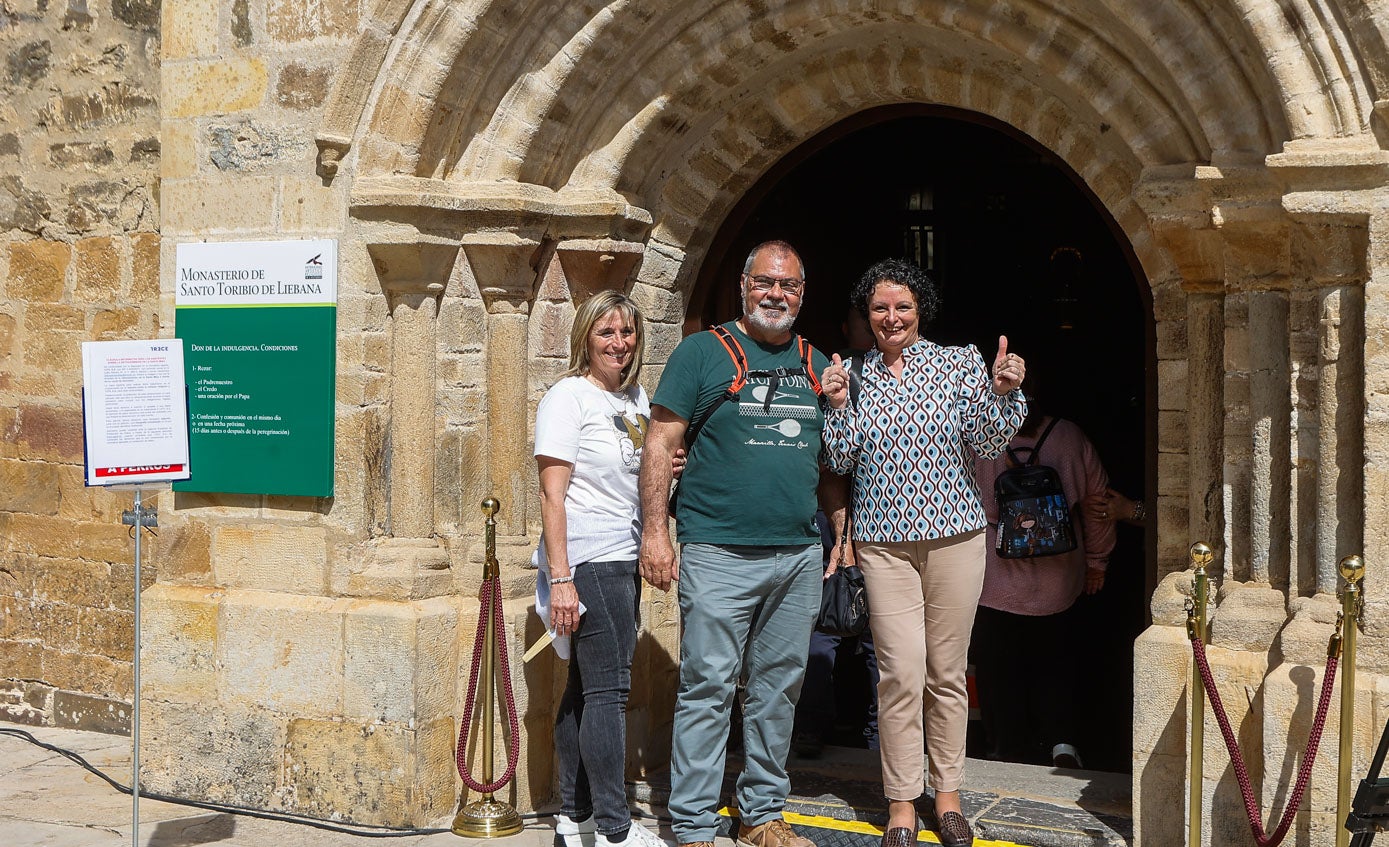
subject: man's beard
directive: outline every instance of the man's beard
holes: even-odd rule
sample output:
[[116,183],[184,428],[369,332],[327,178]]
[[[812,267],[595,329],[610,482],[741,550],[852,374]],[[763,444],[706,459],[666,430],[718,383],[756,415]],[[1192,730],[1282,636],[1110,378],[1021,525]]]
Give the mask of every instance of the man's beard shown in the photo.
[[[745,317],[750,324],[764,331],[778,333],[790,331],[797,317],[791,311],[784,300],[777,304],[764,300],[749,311],[745,306]],[[781,309],[781,316],[773,316],[763,309],[763,304]],[[744,303],[746,303],[747,290],[744,290]]]

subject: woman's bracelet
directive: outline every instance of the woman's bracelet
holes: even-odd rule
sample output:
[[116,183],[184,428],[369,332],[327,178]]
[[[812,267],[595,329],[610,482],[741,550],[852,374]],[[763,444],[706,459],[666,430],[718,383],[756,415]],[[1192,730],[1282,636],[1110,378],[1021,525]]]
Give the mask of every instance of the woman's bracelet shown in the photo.
[[1141,499],[1137,501],[1134,501],[1134,506],[1131,518],[1131,520],[1140,522],[1146,519],[1146,508],[1144,503]]
[[549,584],[553,586],[554,585],[566,583],[572,583],[574,579],[572,575],[568,576],[556,577],[549,579]]

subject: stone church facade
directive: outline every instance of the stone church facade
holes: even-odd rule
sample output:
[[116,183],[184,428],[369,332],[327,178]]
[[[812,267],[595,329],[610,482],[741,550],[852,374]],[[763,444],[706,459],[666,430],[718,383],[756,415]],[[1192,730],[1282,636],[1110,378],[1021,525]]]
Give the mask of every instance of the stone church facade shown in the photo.
[[[540,526],[529,432],[537,399],[564,368],[573,305],[600,288],[627,289],[648,316],[648,387],[682,334],[701,266],[730,210],[770,167],[826,128],[875,107],[933,103],[1008,124],[1065,163],[1101,208],[1150,289],[1153,504],[1152,624],[1135,643],[1134,816],[1140,844],[1180,844],[1186,757],[1185,549],[1199,539],[1217,549],[1221,587],[1210,653],[1266,804],[1281,800],[1305,739],[1339,587],[1335,561],[1362,552],[1369,566],[1359,668],[1354,773],[1362,775],[1389,708],[1389,601],[1378,575],[1389,558],[1388,510],[1389,361],[1389,201],[1389,9],[1365,0],[1094,0],[571,2],[513,0],[0,0],[0,431],[0,714],[16,721],[127,730],[131,697],[132,551],[119,517],[129,497],[82,487],[80,341],[172,335],[174,247],[183,242],[333,237],[340,245],[334,498],[164,493],[143,596],[142,778],[150,790],[376,824],[423,825],[451,813],[459,794],[452,758],[476,619],[484,496],[502,501],[497,530],[512,657],[538,636],[527,563]],[[678,643],[673,597],[647,591],[630,714],[632,778],[664,766]],[[526,810],[551,798],[550,722],[562,675],[550,659],[511,669],[522,723],[520,770],[506,797]],[[1206,733],[1211,843],[1248,839],[1217,733]],[[1328,843],[1335,824],[1335,743],[1325,742],[1297,833],[1299,843]]]

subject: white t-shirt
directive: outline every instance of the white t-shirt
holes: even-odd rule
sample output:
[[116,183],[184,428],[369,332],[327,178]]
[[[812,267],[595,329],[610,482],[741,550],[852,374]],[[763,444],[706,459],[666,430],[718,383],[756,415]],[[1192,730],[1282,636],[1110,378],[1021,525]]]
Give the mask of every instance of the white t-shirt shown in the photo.
[[[570,376],[556,383],[546,394],[537,408],[534,454],[572,463],[573,467],[565,501],[568,558],[571,569],[589,561],[635,559],[639,550],[641,529],[638,487],[638,476],[644,440],[649,423],[650,407],[646,393],[639,384],[622,393],[605,392],[582,376]],[[549,571],[543,536],[534,563]]]
[[[590,561],[634,559],[638,556],[641,530],[638,485],[639,468],[650,412],[648,397],[640,385],[621,393],[606,392],[579,375],[562,379],[547,392],[537,410],[534,455],[551,457],[573,464],[565,501],[567,554],[571,571]],[[549,617],[550,571],[543,534],[532,562],[538,567],[536,591],[537,611],[553,636],[553,627]],[[559,658],[569,659],[570,648],[568,635],[554,637],[553,646]],[[586,610],[580,602],[580,615]]]

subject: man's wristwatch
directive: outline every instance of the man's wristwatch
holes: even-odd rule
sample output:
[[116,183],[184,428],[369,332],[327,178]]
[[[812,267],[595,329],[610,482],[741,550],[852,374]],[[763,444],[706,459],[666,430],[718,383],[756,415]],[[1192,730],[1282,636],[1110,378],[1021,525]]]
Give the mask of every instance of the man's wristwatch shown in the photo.
[[1146,520],[1146,509],[1143,500],[1135,501],[1131,517],[1131,520],[1139,522]]

